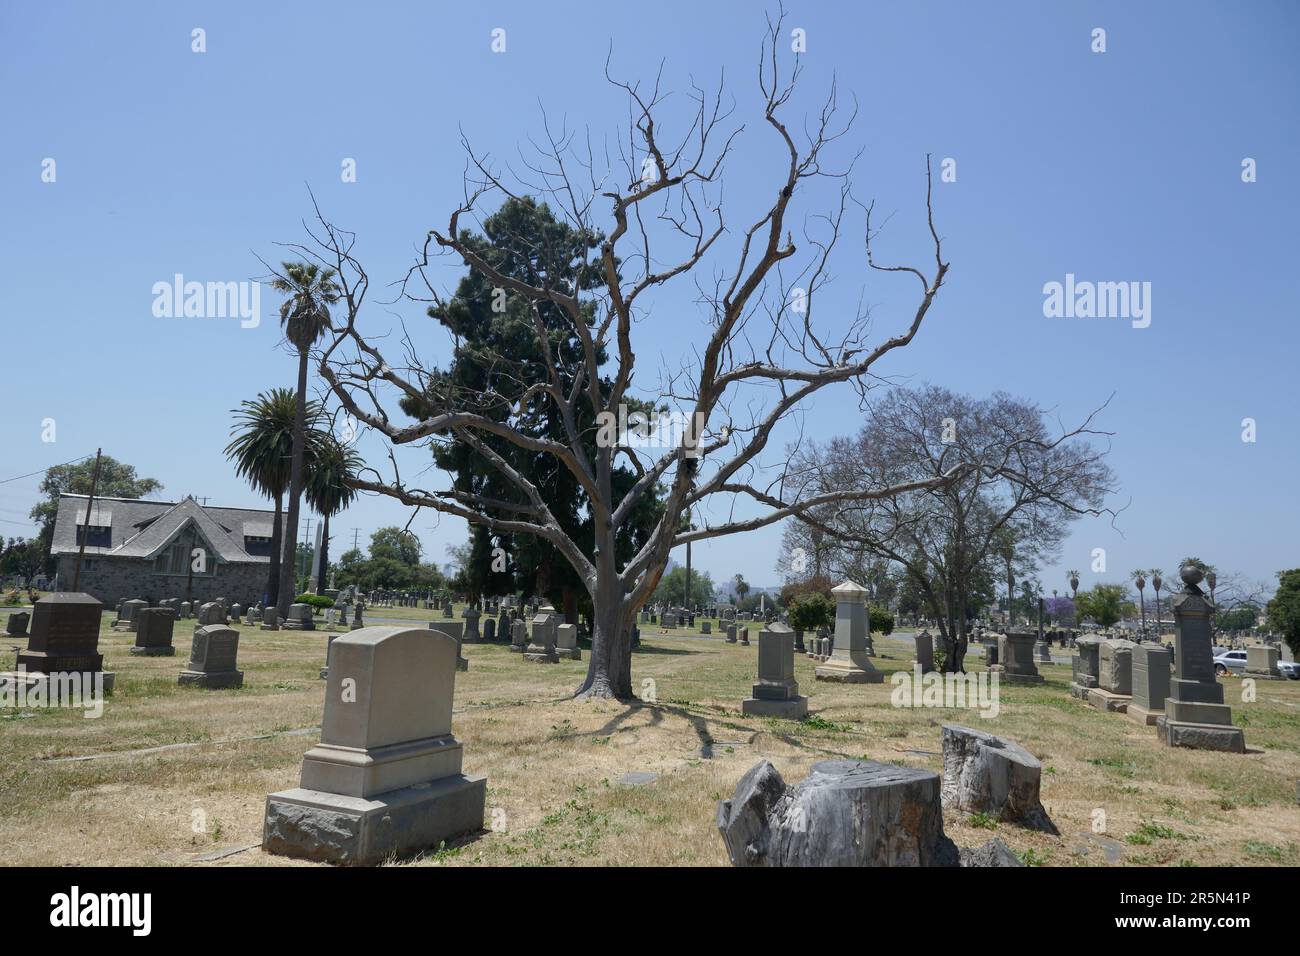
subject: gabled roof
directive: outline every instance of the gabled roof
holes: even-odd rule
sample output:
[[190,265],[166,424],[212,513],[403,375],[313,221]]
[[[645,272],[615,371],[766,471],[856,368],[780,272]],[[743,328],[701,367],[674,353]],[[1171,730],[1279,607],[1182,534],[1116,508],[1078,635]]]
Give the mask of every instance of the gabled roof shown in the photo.
[[[143,499],[97,498],[91,508],[92,526],[111,527],[111,543],[105,547],[86,546],[86,554],[152,559],[173,543],[187,528],[194,527],[218,562],[268,563],[269,557],[249,554],[244,548],[244,536],[269,536],[274,512],[256,509],[205,507],[188,497],[180,502],[147,501]],[[60,496],[51,551],[54,555],[75,553],[79,550],[76,529],[84,519],[88,496],[64,494]],[[96,519],[101,513],[111,518],[100,524]],[[245,526],[259,529],[256,533]]]

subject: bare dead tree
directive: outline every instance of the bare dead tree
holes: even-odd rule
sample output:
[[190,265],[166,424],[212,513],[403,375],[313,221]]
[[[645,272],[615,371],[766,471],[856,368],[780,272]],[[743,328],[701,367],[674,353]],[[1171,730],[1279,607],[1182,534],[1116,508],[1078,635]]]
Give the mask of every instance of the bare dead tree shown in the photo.
[[[333,340],[320,355],[320,373],[348,412],[398,446],[448,440],[465,443],[518,490],[518,501],[488,500],[455,487],[431,491],[403,478],[393,457],[390,474],[367,472],[355,486],[506,533],[534,535],[551,543],[575,569],[593,600],[593,635],[588,674],[574,696],[632,698],[630,631],[637,611],[654,592],[674,546],[757,529],[830,503],[874,500],[940,486],[966,466],[885,486],[826,488],[808,496],[784,459],[771,465],[761,458],[777,425],[827,387],[844,384],[865,394],[877,363],[915,338],[948,273],[933,215],[928,157],[926,210],[934,257],[933,270],[875,263],[870,207],[865,207],[866,264],[873,270],[913,276],[920,285],[916,305],[900,331],[873,344],[870,318],[863,310],[815,326],[812,317],[852,200],[848,172],[826,169],[824,153],[850,128],[856,109],[842,122],[833,85],[819,112],[793,131],[785,116],[801,67],[783,73],[780,19],[769,19],[758,68],[762,123],[778,146],[782,169],[769,204],[736,235],[727,229],[721,199],[722,174],[742,129],[725,129],[733,109],[723,105],[722,83],[712,95],[693,85],[684,132],[669,134],[660,79],[647,86],[606,78],[626,95],[630,117],[614,151],[599,162],[590,140],[544,120],[545,135],[521,172],[504,172],[468,144],[464,199],[442,230],[429,230],[415,264],[397,284],[402,299],[441,302],[428,269],[442,256],[456,257],[501,289],[530,303],[538,341],[550,365],[549,379],[527,385],[506,416],[486,416],[454,393],[431,394],[431,373],[405,335],[387,357],[377,336],[360,325],[369,278],[354,255],[355,238],[318,215],[300,248],[336,270],[343,294]],[[664,373],[657,400],[671,405],[683,428],[669,448],[653,454],[611,425],[634,395],[634,327],[658,288],[693,281],[702,312],[703,345],[683,367]],[[488,203],[524,194],[543,197],[573,228],[596,238],[590,256],[568,274],[599,268],[604,287],[585,295],[547,269],[534,269],[529,280],[506,274],[476,253],[461,224],[480,217]],[[488,435],[561,463],[582,489],[596,532],[589,552],[565,535],[532,477],[492,450]],[[662,493],[663,515],[631,560],[617,561],[613,542],[640,500]],[[838,187],[839,203],[802,230],[808,245],[801,257],[792,237],[793,205],[814,178]],[[582,360],[560,372],[538,309],[543,303],[564,315],[581,343]],[[527,417],[536,401],[549,402],[565,424],[565,441],[530,434]],[[708,500],[725,502],[722,520],[684,525],[680,516]],[[615,461],[629,461],[638,478],[621,496],[611,487]],[[388,408],[407,397],[428,411],[417,421],[394,420]],[[579,429],[580,411],[594,414],[600,433]],[[529,259],[547,262],[546,250],[534,249]]]
[[805,510],[786,534],[786,547],[802,546],[800,526],[836,542],[838,565],[847,565],[865,554],[893,561],[911,578],[936,620],[946,651],[945,669],[960,672],[968,640],[970,600],[976,576],[1005,560],[1004,547],[1012,539],[1023,553],[1043,556],[1057,550],[1072,518],[1117,513],[1103,504],[1114,489],[1114,475],[1103,459],[1107,451],[1087,439],[1108,435],[1093,426],[1099,408],[1077,426],[1052,433],[1038,405],[1000,393],[979,401],[936,386],[893,390],[872,405],[860,433],[798,452],[790,468],[804,477],[808,496],[817,497],[822,488],[880,487],[949,474],[964,466],[960,476],[909,492],[869,501],[841,500],[829,509]]

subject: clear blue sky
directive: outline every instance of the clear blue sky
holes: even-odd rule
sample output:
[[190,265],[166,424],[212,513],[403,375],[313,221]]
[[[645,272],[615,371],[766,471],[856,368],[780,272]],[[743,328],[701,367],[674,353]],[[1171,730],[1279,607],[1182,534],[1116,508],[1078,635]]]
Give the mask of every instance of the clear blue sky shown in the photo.
[[[279,345],[273,296],[263,301],[263,324],[245,330],[235,320],[154,318],[151,287],[179,273],[199,282],[255,279],[280,242],[301,240],[309,184],[333,219],[360,234],[359,251],[378,285],[401,276],[425,231],[444,225],[462,190],[458,129],[503,158],[540,129],[538,104],[599,136],[614,132],[624,108],[600,77],[609,45],[621,76],[651,76],[662,57],[669,88],[726,74],[747,132],[725,182],[735,224],[773,192],[773,142],[756,121],[755,55],[764,24],[760,5],[669,2],[651,4],[7,3],[0,7],[0,209],[0,316],[0,480],[103,449],[163,482],[167,498],[190,493],[227,505],[259,505],[222,457],[233,406],[270,386],[292,384],[296,363]],[[1115,433],[1111,462],[1121,481],[1119,531],[1105,519],[1079,522],[1059,565],[1042,573],[1049,591],[1077,566],[1087,585],[1139,565],[1171,567],[1188,552],[1258,579],[1297,564],[1300,433],[1296,409],[1297,302],[1298,8],[1291,2],[1215,3],[788,3],[788,26],[807,29],[803,107],[811,106],[834,74],[862,108],[845,150],[864,148],[854,191],[895,215],[880,247],[884,259],[929,263],[921,217],[924,154],[957,159],[958,182],[936,185],[936,213],[953,272],[918,342],[880,369],[902,381],[929,381],[978,395],[1005,388],[1075,418],[1116,394],[1100,424]],[[1152,323],[1044,317],[1042,286],[1069,273],[1088,280],[1152,282]],[[822,315],[871,302],[880,336],[898,329],[911,303],[909,285],[864,273],[859,220],[852,219]],[[700,321],[687,293],[663,296],[638,330],[639,384],[687,355]],[[754,585],[775,584],[779,529],[698,546],[695,563],[720,580],[740,571]],[[338,546],[409,515],[390,501],[368,498],[334,521]],[[809,434],[824,438],[856,428],[856,401],[848,390],[820,397],[804,420]],[[0,484],[0,530],[24,535],[38,478]],[[422,514],[413,527],[435,561],[464,537],[461,521]],[[420,340],[430,362],[446,358],[449,343],[429,331]],[[410,309],[369,314],[375,331],[420,314]],[[1107,548],[1108,574],[1088,573],[1094,547]],[[357,159],[358,183],[339,182],[344,157]],[[1107,30],[1107,53],[1090,52],[1092,28]],[[1242,158],[1257,160],[1258,182],[1241,182]],[[207,53],[191,53],[192,28],[206,29]],[[506,53],[489,51],[492,28],[506,29]],[[1257,420],[1258,441],[1240,441],[1244,417]],[[57,161],[57,182],[41,182],[43,159]],[[57,421],[57,442],[41,442],[44,418]],[[367,438],[360,450],[378,460],[383,446]]]

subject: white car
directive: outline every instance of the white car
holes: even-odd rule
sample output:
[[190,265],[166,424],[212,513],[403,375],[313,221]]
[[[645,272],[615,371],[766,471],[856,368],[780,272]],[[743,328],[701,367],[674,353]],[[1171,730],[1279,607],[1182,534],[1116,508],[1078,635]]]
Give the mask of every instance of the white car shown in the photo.
[[1215,674],[1222,676],[1230,672],[1240,674],[1245,668],[1247,660],[1247,652],[1243,650],[1231,650],[1218,653],[1214,656]]

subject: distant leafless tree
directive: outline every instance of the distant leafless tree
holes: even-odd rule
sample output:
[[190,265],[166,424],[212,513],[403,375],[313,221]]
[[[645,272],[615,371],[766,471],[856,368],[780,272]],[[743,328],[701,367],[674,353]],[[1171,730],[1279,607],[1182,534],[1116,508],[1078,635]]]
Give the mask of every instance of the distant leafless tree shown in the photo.
[[[901,566],[921,592],[950,651],[944,667],[960,671],[966,649],[969,602],[975,575],[1007,560],[1003,551],[1009,541],[1024,555],[1051,553],[1063,539],[1070,518],[1114,512],[1103,503],[1114,490],[1114,476],[1104,461],[1106,450],[1087,438],[1106,435],[1093,427],[1095,412],[1076,428],[1051,429],[1037,404],[1001,393],[977,400],[932,385],[920,388],[891,390],[872,403],[860,433],[804,449],[792,458],[791,470],[805,478],[804,494],[818,500],[824,489],[850,490],[922,484],[913,491],[862,500],[844,496],[827,508],[801,511],[798,523],[836,541],[841,567],[870,554]],[[787,530],[786,546],[796,544],[798,524]]]

